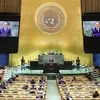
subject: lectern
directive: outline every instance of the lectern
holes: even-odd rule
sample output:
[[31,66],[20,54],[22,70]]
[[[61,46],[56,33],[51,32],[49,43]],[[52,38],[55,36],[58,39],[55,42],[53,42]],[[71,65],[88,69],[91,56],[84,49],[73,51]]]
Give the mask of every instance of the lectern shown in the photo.
[[49,64],[51,63],[46,63],[44,66],[43,74],[44,73],[59,73],[59,65],[57,63]]

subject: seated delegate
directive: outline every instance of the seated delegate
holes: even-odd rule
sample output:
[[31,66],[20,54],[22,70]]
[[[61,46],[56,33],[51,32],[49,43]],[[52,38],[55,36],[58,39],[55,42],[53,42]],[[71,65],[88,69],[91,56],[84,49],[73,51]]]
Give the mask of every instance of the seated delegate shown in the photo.
[[62,79],[64,78],[61,78],[58,83],[59,84],[66,84],[66,82]]
[[47,54],[51,55],[54,55],[54,52],[52,50]]
[[93,98],[97,98],[99,95],[98,91],[95,91],[93,94]]

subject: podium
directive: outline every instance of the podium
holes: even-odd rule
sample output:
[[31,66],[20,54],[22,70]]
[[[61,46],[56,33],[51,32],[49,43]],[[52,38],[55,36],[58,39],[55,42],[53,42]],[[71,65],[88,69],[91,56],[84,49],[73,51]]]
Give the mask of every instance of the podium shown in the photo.
[[51,63],[46,63],[44,66],[43,74],[44,73],[59,73],[59,65],[57,63],[49,64]]
[[49,63],[50,58],[52,57],[54,59],[55,63],[60,64],[64,64],[64,55],[38,55],[38,63],[39,65]]

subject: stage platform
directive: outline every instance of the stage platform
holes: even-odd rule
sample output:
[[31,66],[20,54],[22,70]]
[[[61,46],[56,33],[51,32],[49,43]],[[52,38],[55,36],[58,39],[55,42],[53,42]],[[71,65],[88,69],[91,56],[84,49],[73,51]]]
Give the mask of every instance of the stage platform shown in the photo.
[[[30,70],[30,68],[26,67],[21,68],[21,66],[16,66],[18,67],[9,67],[9,71],[10,69],[11,73],[18,74],[23,75],[21,74],[26,75],[43,75],[43,73],[44,75],[43,70]],[[93,67],[90,67],[80,66],[80,68],[74,68],[71,70],[59,70],[59,72],[63,75],[73,75],[84,74],[90,72],[92,72],[94,70]],[[53,73],[46,73],[49,74],[55,74]]]
[[[48,76],[48,79],[55,79],[58,74],[56,73],[45,73],[44,75],[43,71],[44,70],[31,70],[27,67],[25,67],[22,69],[21,70],[21,66],[16,66],[18,67],[6,67],[7,71],[8,70],[6,74],[5,72],[4,79],[5,81],[9,79],[11,76],[12,75],[16,75],[14,74],[21,75],[33,75],[31,76],[37,75],[38,76],[45,75]],[[77,69],[77,68],[72,69],[74,70],[60,70],[60,72],[63,76],[66,75],[83,75],[89,72],[93,72],[94,70],[94,68],[93,67],[89,67],[81,66],[81,67]],[[94,76],[96,76],[95,79],[97,79],[100,83],[100,76],[96,75]]]

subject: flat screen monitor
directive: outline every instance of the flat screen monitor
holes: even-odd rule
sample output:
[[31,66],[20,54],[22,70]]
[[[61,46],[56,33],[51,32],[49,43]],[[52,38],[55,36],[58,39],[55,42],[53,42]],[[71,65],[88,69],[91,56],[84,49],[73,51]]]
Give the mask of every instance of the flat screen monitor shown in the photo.
[[83,21],[83,26],[84,36],[87,37],[99,37],[100,39],[100,21]]
[[82,15],[82,23],[83,33],[82,31],[83,35],[83,41],[84,49],[85,53],[100,53],[100,45],[99,47],[100,41],[100,13],[86,13]]
[[0,21],[0,38],[1,38],[4,37],[2,38],[9,37],[18,37],[19,31],[19,21]]
[[20,26],[20,14],[16,13],[0,13],[0,53],[17,53],[18,51],[18,44],[19,40]]

